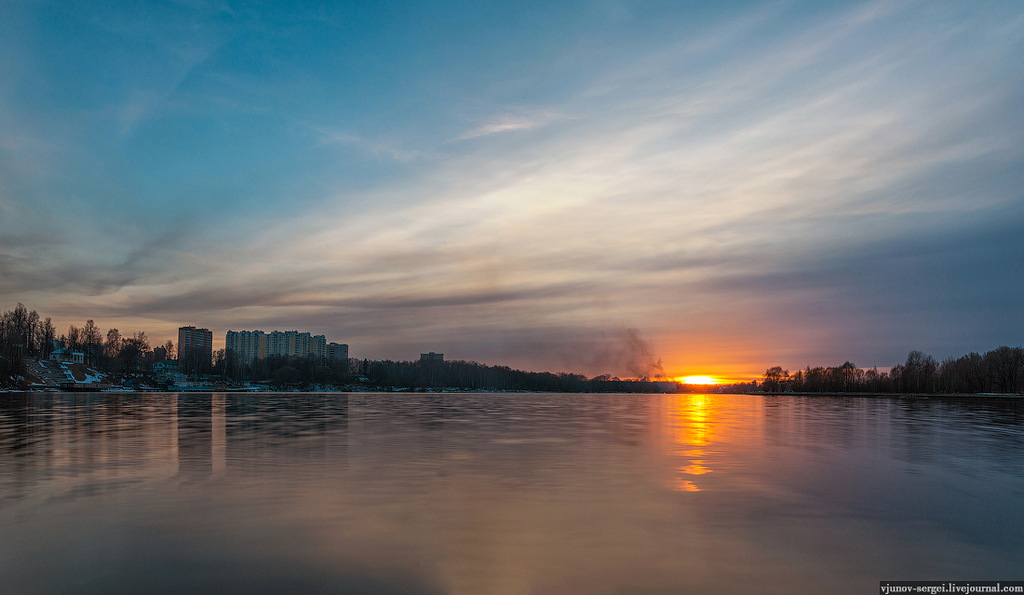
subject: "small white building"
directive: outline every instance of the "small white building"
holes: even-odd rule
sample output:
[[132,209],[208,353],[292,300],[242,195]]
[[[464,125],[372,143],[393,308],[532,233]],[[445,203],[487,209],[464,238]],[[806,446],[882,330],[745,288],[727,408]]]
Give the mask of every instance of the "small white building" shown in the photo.
[[50,356],[50,360],[63,362],[84,364],[85,356],[84,352],[78,351],[74,351],[61,347],[53,351]]
[[156,375],[160,376],[177,374],[179,370],[178,360],[164,360],[153,364],[153,371]]

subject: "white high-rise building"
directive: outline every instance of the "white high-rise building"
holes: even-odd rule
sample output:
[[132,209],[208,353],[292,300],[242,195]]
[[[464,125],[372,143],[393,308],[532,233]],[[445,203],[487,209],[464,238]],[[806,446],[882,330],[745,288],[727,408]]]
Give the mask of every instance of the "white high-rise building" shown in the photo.
[[225,349],[232,352],[243,361],[248,362],[255,358],[263,359],[269,356],[279,356],[302,357],[308,356],[321,357],[327,357],[328,353],[326,340],[324,335],[312,335],[308,332],[288,331],[273,331],[268,333],[258,330],[252,331],[227,331],[225,343]]
[[287,331],[273,331],[267,335],[267,341],[266,356],[277,355],[299,357],[310,355],[321,357],[326,357],[326,340],[324,335],[312,336],[309,332]]
[[266,334],[259,330],[253,331],[232,331],[228,330],[226,335],[225,344],[225,350],[231,353],[239,360],[243,362],[248,363],[255,359],[262,359],[266,357],[267,339]]

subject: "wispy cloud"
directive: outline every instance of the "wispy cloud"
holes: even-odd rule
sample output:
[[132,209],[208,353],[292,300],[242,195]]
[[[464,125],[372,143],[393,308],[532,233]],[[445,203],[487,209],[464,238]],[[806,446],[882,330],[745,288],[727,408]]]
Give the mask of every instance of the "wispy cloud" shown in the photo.
[[[797,366],[814,353],[840,357],[837,346],[850,345],[857,363],[887,365],[894,345],[956,350],[931,331],[944,316],[973,321],[981,340],[1001,341],[998,325],[1007,297],[1021,289],[990,266],[968,268],[967,259],[951,257],[947,237],[958,253],[1017,266],[1023,257],[1008,244],[1008,222],[1019,222],[1019,173],[1024,160],[1024,110],[1020,110],[1022,21],[983,11],[962,16],[956,7],[872,3],[807,15],[779,3],[727,17],[681,41],[638,45],[630,68],[591,64],[577,87],[460,108],[408,99],[392,111],[424,113],[396,125],[379,113],[372,123],[295,91],[299,99],[267,110],[286,125],[287,150],[318,157],[323,147],[345,147],[378,158],[392,177],[352,183],[357,168],[321,176],[316,187],[324,200],[292,201],[303,176],[283,172],[273,205],[240,199],[229,218],[148,244],[137,236],[97,239],[102,227],[86,209],[71,209],[88,227],[78,239],[66,222],[54,228],[68,243],[57,247],[0,246],[1,286],[13,297],[21,288],[77,314],[93,307],[115,319],[152,320],[156,326],[192,322],[218,329],[273,326],[314,330],[351,343],[359,357],[405,357],[423,348],[534,368],[576,364],[588,373],[631,374],[631,363],[601,355],[632,346],[652,364],[661,356],[667,372],[727,357],[755,368],[766,362]],[[217,86],[216,92],[243,103],[270,93],[249,73],[251,87]],[[249,167],[267,167],[284,151],[272,143]],[[918,269],[937,276],[953,261],[946,281],[916,278]],[[949,324],[950,334],[962,340],[964,325]],[[150,104],[142,92],[138,109],[144,118]],[[964,311],[994,313],[987,323]],[[251,138],[245,125],[225,131]],[[100,240],[103,250],[83,249]]]
[[350,146],[378,157],[382,156],[401,163],[411,162],[423,157],[426,153],[422,150],[404,149],[392,144],[379,140],[371,140],[358,135],[342,131],[320,127],[308,126],[317,135],[318,141],[321,145],[343,145]]
[[481,124],[459,135],[455,140],[466,140],[508,132],[538,128],[557,120],[566,118],[565,115],[549,111],[526,111],[524,112],[509,112],[493,117]]

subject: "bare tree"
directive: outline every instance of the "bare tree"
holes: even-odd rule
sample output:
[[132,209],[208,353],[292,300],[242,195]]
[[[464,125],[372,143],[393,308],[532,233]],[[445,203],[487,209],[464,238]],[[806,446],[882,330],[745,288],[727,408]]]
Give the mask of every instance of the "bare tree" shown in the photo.
[[122,339],[118,329],[113,328],[108,330],[103,350],[103,355],[106,362],[105,366],[109,371],[113,371],[114,365],[120,353]]
[[993,390],[1000,393],[1016,393],[1024,389],[1024,349],[1017,347],[1002,346],[987,353],[984,357],[984,361],[988,370]]
[[118,356],[125,374],[130,376],[138,374],[145,356],[150,348],[148,340],[144,332],[137,332],[133,336],[121,339],[120,344],[120,348]]
[[98,355],[102,346],[102,336],[100,331],[91,318],[80,330],[79,336],[81,345],[86,357],[86,363],[91,365],[95,364]]
[[763,388],[765,392],[780,392],[785,389],[785,385],[789,379],[789,371],[781,368],[781,366],[775,366],[766,370],[764,374]]
[[13,380],[16,376],[24,374],[24,366],[22,361],[23,347],[18,329],[18,323],[16,319],[19,315],[12,311],[5,311],[0,316],[0,381]]
[[52,352],[53,348],[53,344],[56,338],[56,332],[50,317],[47,317],[39,327],[38,332],[40,347],[40,353],[43,358],[48,358]]
[[932,393],[937,390],[939,365],[933,357],[915,349],[909,353],[904,364],[893,368],[893,373],[899,372],[897,391],[905,393]]
[[66,334],[62,339],[65,348],[69,350],[78,350],[81,344],[81,339],[80,330],[73,325],[70,325]]

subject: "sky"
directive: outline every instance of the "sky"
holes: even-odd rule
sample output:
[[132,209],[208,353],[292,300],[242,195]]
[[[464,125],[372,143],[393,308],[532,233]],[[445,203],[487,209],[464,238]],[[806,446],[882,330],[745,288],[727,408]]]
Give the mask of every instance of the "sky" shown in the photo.
[[916,348],[940,359],[1024,342],[1024,4],[1018,2],[421,2],[48,2],[4,0],[0,10],[0,309],[22,302],[63,329],[89,320],[162,343],[185,324],[211,328],[218,349],[227,330],[301,330],[349,344],[355,358],[411,360],[422,352],[531,370],[752,379],[774,364],[793,369],[819,365],[892,366]]

